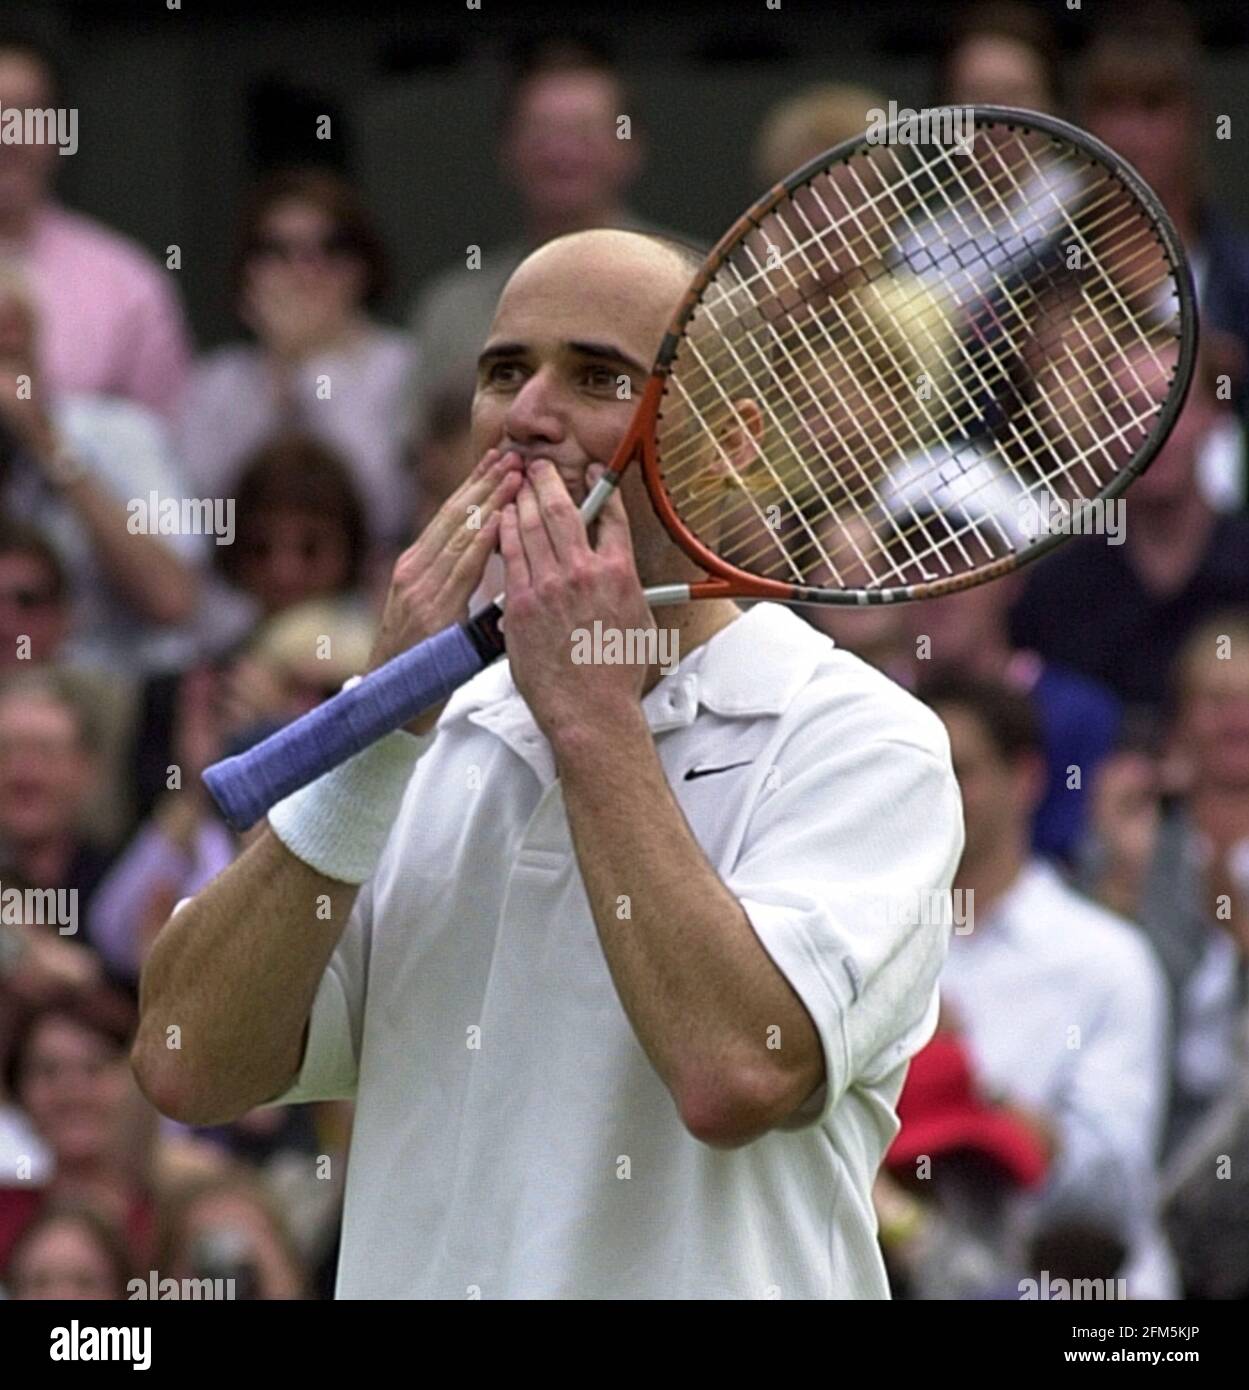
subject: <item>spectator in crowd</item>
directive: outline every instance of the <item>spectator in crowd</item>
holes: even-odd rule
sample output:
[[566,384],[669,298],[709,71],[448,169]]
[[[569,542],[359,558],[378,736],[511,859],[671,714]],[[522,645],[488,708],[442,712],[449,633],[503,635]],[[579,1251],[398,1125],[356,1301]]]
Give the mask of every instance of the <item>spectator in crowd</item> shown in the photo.
[[272,440],[244,462],[243,470],[230,488],[237,505],[235,543],[214,549],[217,572],[230,588],[227,593],[214,592],[214,615],[206,615],[205,643],[211,652],[230,649],[254,631],[258,622],[307,600],[351,595],[361,585],[370,553],[365,509],[350,472],[337,454],[307,435],[285,435]]
[[401,438],[414,359],[409,336],[381,324],[372,313],[385,291],[388,269],[381,238],[354,188],[329,170],[308,169],[277,172],[253,193],[242,218],[232,286],[236,311],[254,341],[212,352],[195,366],[179,421],[179,451],[195,487],[222,496],[247,459],[279,433],[296,432],[311,436],[341,456],[365,502],[372,536],[390,542],[411,513],[411,480],[404,466]]
[[1037,723],[1027,698],[996,683],[949,676],[924,684],[918,692],[946,723],[964,806],[967,843],[953,888],[968,930],[956,927],[942,981],[942,999],[963,1031],[978,1075],[990,1092],[1009,1099],[1016,1115],[1026,1117],[1052,1156],[1049,1178],[1035,1197],[1020,1197],[1013,1218],[1027,1238],[1075,1224],[1097,1227],[1128,1252],[1121,1270],[1133,1297],[1173,1297],[1175,1276],[1156,1219],[1156,1168],[1165,1101],[1167,1027],[1164,978],[1152,952],[1131,925],[1077,894],[1029,850],[1030,823],[1044,778]]
[[[499,149],[500,170],[521,201],[521,228],[516,240],[483,253],[480,268],[457,266],[435,277],[421,292],[411,313],[411,328],[421,354],[412,387],[410,426],[414,440],[424,436],[431,402],[448,388],[472,391],[478,355],[487,336],[501,290],[517,266],[535,247],[556,236],[597,226],[655,231],[627,207],[627,192],[641,170],[643,158],[639,116],[618,72],[602,55],[580,44],[547,43],[534,48],[518,65],[506,89]],[[618,121],[627,114],[631,123],[629,138],[619,138]]]
[[192,1185],[173,1197],[162,1211],[159,1268],[174,1278],[207,1278],[233,1280],[234,1299],[286,1300],[306,1298],[307,1274],[278,1205],[254,1177],[242,1170]]
[[1016,1114],[1008,1100],[992,1102],[979,1093],[968,1048],[947,1006],[943,1006],[936,1036],[913,1058],[898,1104],[899,1129],[873,1194],[882,1225],[882,1242],[894,1296],[923,1300],[998,1296],[1016,1277],[1025,1259],[1007,1219],[1017,1193],[1041,1186],[1048,1172],[1048,1147],[1030,1116]]
[[810,160],[841,142],[862,135],[870,123],[869,111],[886,108],[885,99],[878,93],[865,87],[842,83],[820,83],[806,88],[774,105],[765,116],[754,144],[754,175],[761,189],[780,182]]
[[1237,375],[1236,407],[1243,422],[1249,411],[1244,364],[1249,361],[1249,236],[1229,222],[1211,197],[1201,135],[1214,120],[1203,108],[1201,47],[1192,12],[1174,0],[1139,0],[1103,16],[1080,64],[1078,114],[1082,123],[1132,164],[1161,199],[1183,240],[1194,271],[1203,326],[1220,329],[1236,341],[1241,368]]
[[194,563],[202,553],[199,536],[158,533],[163,522],[152,514],[150,499],[181,499],[183,488],[170,460],[164,429],[150,412],[129,402],[97,396],[54,392],[38,368],[36,348],[41,328],[26,284],[11,271],[0,273],[0,506],[8,516],[37,526],[56,547],[73,585],[72,625],[63,654],[73,662],[123,671],[155,666],[187,652],[186,637],[170,629],[190,619],[198,597]]
[[[233,665],[241,647],[265,620],[310,599],[336,599],[349,607],[361,591],[369,550],[364,508],[346,467],[334,453],[308,436],[287,435],[273,440],[249,460],[231,490],[236,503],[234,544],[212,548],[218,576],[203,607],[197,642],[220,676]],[[167,786],[170,766],[176,759],[170,744],[180,700],[181,671],[173,671],[148,680],[142,696],[132,757],[138,815],[146,818]]]
[[36,527],[0,517],[0,670],[7,670],[26,662],[36,666],[55,662],[62,652],[72,626],[69,599],[70,583],[61,558],[45,536]]
[[194,894],[233,861],[236,842],[215,811],[201,779],[205,767],[305,713],[340,690],[345,679],[366,670],[374,633],[373,620],[354,606],[322,601],[297,605],[268,621],[226,674],[202,668],[189,671],[180,682],[170,765],[177,768],[176,786],[167,786],[150,816],[104,878],[91,904],[90,937],[117,976],[135,982],[148,947],[179,901]]
[[982,0],[964,7],[956,16],[937,59],[937,104],[1014,106],[1046,113],[1056,113],[1060,108],[1058,74],[1059,51],[1056,34],[1043,11],[1020,0]]
[[420,535],[444,503],[469,475],[476,461],[471,452],[470,414],[473,394],[471,382],[448,386],[432,401],[426,414],[424,432],[413,448],[413,466],[417,481],[417,502],[412,525],[412,535]]
[[[190,344],[179,295],[165,272],[138,245],[91,219],[63,208],[50,191],[62,157],[55,143],[0,143],[0,259],[18,260],[29,278],[42,330],[39,343],[39,374],[52,390],[88,395],[117,395],[163,415],[171,412],[182,389],[190,358]],[[0,33],[0,110],[66,108],[53,56],[34,40]]]
[[[924,678],[948,674],[1002,682],[1029,697],[1038,716],[1046,766],[1044,791],[1032,823],[1032,846],[1037,853],[1068,862],[1074,855],[1082,835],[1093,776],[1100,761],[1113,751],[1122,722],[1121,704],[1103,685],[1029,651],[1012,649],[1009,641],[1008,610],[1025,583],[1022,573],[930,601],[907,605],[901,610],[911,638],[909,686]],[[982,538],[992,548],[992,537]]]
[[0,516],[0,673],[52,666],[62,671],[78,696],[91,710],[100,741],[100,772],[95,793],[86,806],[84,825],[89,837],[103,846],[117,845],[134,828],[129,758],[141,679],[72,664],[67,659],[67,640],[71,626],[70,583],[60,556],[38,528]]
[[74,929],[87,921],[91,898],[107,868],[111,855],[85,837],[81,823],[98,774],[98,740],[90,713],[64,673],[35,670],[10,674],[0,684],[0,882],[12,875],[31,888],[65,890],[65,900],[75,912]]
[[[12,874],[5,871],[2,884],[6,894],[22,893],[23,919],[16,922],[10,906],[0,927],[0,1076],[23,1020],[31,1011],[60,1003],[92,1009],[98,1016],[118,1019],[124,1027],[131,1016],[132,1002],[106,982],[101,961],[77,934],[61,935],[54,915],[40,909],[48,897],[27,898],[28,885]],[[12,1096],[0,1080],[0,1185],[13,1181],[27,1164],[26,1176],[33,1185],[45,1182],[51,1170],[51,1155]]]
[[13,1300],[120,1300],[126,1298],[134,1264],[123,1237],[114,1226],[91,1207],[59,1202],[46,1208],[25,1229],[13,1249],[2,1285]]
[[99,1015],[87,1007],[58,1003],[28,1016],[8,1057],[8,1086],[52,1155],[52,1172],[43,1186],[36,1186],[20,1174],[5,1174],[0,1189],[0,1268],[5,1267],[23,1230],[52,1202],[72,1200],[88,1204],[123,1231],[133,1259],[144,1264],[150,1256],[155,1214],[154,1200],[142,1177],[122,1162],[122,1136],[133,1087],[126,1051],[134,1020]]
[[1174,665],[1171,728],[1165,758],[1156,761],[1138,752],[1124,752],[1105,763],[1094,789],[1093,837],[1085,861],[1087,883],[1103,903],[1138,920],[1162,964],[1168,987],[1172,1036],[1170,1098],[1163,1152],[1169,1158],[1249,1064],[1240,1051],[1249,995],[1249,612],[1243,609],[1213,616],[1191,632]]
[[[1123,503],[1124,523],[1118,535],[1081,535],[1032,566],[1010,622],[1013,643],[1106,685],[1136,714],[1155,720],[1164,697],[1166,676],[1186,635],[1208,614],[1249,598],[1249,518],[1217,514],[1194,480],[1201,448],[1226,408],[1218,399],[1218,378],[1209,355],[1202,351],[1186,403],[1168,439],[1144,475],[1135,480]],[[1129,353],[1128,368],[1146,386],[1174,365],[1144,347]]]

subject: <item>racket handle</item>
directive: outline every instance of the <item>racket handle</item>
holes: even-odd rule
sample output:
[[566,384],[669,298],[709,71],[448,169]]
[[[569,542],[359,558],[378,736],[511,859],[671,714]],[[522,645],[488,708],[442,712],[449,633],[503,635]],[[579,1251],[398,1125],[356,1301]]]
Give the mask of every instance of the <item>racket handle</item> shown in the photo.
[[203,779],[224,818],[237,832],[248,829],[279,801],[328,772],[362,749],[442,702],[505,650],[497,625],[502,610],[492,604],[464,624],[453,625],[389,661],[348,690],[344,690],[243,753],[215,763],[204,771]]

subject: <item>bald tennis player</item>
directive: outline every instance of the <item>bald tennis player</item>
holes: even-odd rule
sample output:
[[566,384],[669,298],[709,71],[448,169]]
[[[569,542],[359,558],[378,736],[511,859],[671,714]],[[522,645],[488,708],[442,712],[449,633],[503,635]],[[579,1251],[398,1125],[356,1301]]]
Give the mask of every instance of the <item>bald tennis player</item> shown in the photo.
[[372,666],[459,620],[496,544],[505,567],[507,657],[460,689],[438,714],[392,734],[279,806],[237,862],[177,911],[159,935],[145,970],[134,1066],[145,1092],[165,1114],[195,1125],[227,1122],[260,1105],[343,1098],[356,1103],[336,1293],[339,1298],[887,1298],[871,1196],[873,1178],[897,1127],[895,1105],[909,1059],[933,1033],[950,914],[930,908],[948,889],[962,849],[962,812],[943,727],[925,707],[779,605],[706,602],[659,611],[680,642],[676,669],[573,660],[577,629],[651,630],[645,583],[697,577],[656,521],[634,469],[588,536],[576,510],[593,467],[611,458],[693,266],[683,251],[640,234],[598,230],[553,240],[523,262],[504,289],[481,360],[471,419],[478,467],[396,565]]

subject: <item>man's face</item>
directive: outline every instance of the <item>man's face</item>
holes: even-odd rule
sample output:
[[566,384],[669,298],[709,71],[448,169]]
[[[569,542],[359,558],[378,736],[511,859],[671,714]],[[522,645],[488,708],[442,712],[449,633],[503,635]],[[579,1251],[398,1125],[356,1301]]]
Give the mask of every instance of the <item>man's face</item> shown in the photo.
[[[36,664],[52,660],[67,636],[69,621],[68,606],[64,599],[56,597],[55,578],[40,555],[19,551],[0,553],[0,668],[16,667],[25,661]],[[19,643],[23,637],[29,638],[30,652],[24,657]]]
[[14,692],[0,702],[0,834],[20,843],[72,832],[93,785],[93,762],[82,742],[74,713],[56,700],[33,694]]
[[[480,362],[472,412],[472,456],[479,459],[489,448],[514,449],[526,459],[545,457],[553,462],[575,502],[584,500],[586,471],[591,462],[609,463],[631,420],[662,336],[689,279],[682,262],[654,243],[630,233],[595,231],[549,243],[520,266],[503,292]],[[633,534],[635,554],[643,583],[681,578],[673,546],[652,511],[638,469],[628,469],[621,487]]]
[[946,99],[951,104],[986,105],[1007,105],[1042,111],[1051,111],[1055,103],[1041,56],[1028,43],[1002,35],[984,33],[973,35],[960,45],[949,64]]
[[[0,144],[0,214],[27,214],[42,201],[51,183],[53,168],[58,155],[55,144]],[[47,76],[39,62],[29,55],[20,52],[0,50],[0,109],[45,109],[51,106],[51,94]]]
[[1196,785],[1243,792],[1249,789],[1249,656],[1239,642],[1233,638],[1230,654],[1224,658],[1212,653],[1192,665],[1179,716],[1179,737],[1193,762]]
[[[1019,588],[1012,577],[983,584],[933,600],[905,605],[904,612],[917,660],[929,663],[918,667],[922,673],[938,669],[974,670],[977,657],[989,643],[1000,644],[1005,641],[1006,614]],[[921,647],[921,638],[930,639]]]
[[29,1046],[19,1078],[19,1096],[37,1130],[62,1162],[82,1164],[106,1156],[117,1138],[122,1113],[129,1091],[129,1074],[124,1052],[104,1037],[70,1019],[54,1014],[39,1024]]
[[1198,124],[1190,101],[1178,95],[1143,84],[1138,87],[1115,88],[1093,96],[1087,107],[1084,120],[1087,129],[1132,164],[1166,203],[1192,185],[1195,163],[1193,132]]
[[1030,758],[1011,760],[1003,757],[979,717],[960,705],[947,704],[936,708],[949,734],[953,765],[963,800],[965,831],[964,862],[971,865],[982,860],[1012,839],[1020,848],[1026,846],[1039,771]]
[[238,570],[239,585],[258,600],[267,614],[283,611],[297,603],[334,594],[345,586],[350,564],[348,537],[336,517],[281,510],[267,510],[250,525],[243,539]]
[[618,201],[637,167],[636,141],[616,138],[620,99],[616,84],[606,75],[587,69],[544,74],[531,79],[520,91],[503,151],[505,172],[527,206],[546,223],[562,223],[610,207]]

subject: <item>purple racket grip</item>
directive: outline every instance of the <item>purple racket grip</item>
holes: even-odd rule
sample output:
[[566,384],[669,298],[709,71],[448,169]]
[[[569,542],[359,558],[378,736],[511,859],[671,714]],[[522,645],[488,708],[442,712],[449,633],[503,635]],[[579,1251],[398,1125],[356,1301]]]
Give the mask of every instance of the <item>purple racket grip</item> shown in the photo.
[[206,769],[202,777],[224,818],[237,831],[247,830],[277,802],[326,773],[367,746],[441,702],[483,668],[497,652],[486,650],[467,625],[453,625],[391,660],[350,689],[341,692],[240,755],[220,761]]

